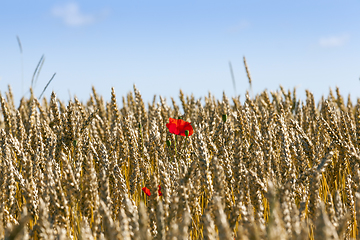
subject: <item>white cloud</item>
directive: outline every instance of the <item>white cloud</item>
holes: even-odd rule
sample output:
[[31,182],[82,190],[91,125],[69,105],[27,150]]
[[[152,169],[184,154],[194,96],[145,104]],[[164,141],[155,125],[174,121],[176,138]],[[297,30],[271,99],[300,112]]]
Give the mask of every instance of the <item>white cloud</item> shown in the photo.
[[70,26],[78,26],[87,25],[92,23],[95,22],[96,18],[94,15],[89,14],[85,14],[80,11],[79,6],[77,3],[68,3],[68,4],[61,6],[57,6],[52,9],[52,12],[53,16],[58,17],[62,19],[64,23]]
[[338,47],[343,45],[349,40],[350,36],[346,34],[339,36],[335,36],[327,37],[319,39],[319,45],[322,47]]

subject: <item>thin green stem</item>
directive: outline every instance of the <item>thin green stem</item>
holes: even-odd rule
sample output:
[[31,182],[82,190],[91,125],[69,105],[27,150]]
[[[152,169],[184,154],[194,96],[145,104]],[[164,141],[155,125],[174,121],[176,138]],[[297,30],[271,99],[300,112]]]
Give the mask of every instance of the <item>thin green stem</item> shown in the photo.
[[185,139],[184,143],[184,147],[183,147],[185,151],[185,159],[186,161],[186,157],[188,153],[187,142],[188,136],[186,136]]
[[175,152],[174,157],[174,161],[177,167],[178,173],[180,173],[179,165],[178,160],[176,142],[176,135],[174,135],[174,150]]

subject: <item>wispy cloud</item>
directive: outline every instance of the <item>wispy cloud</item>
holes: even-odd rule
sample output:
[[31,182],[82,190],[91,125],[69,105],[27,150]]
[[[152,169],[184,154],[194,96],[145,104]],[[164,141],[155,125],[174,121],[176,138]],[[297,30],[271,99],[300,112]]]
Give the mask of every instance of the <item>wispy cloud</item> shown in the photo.
[[319,40],[319,45],[322,47],[338,47],[343,45],[348,41],[350,37],[348,34],[344,34],[344,35],[337,36],[333,36],[321,38]]
[[52,15],[61,19],[66,25],[73,26],[81,26],[91,24],[98,20],[99,18],[100,17],[93,14],[86,14],[80,11],[80,6],[76,3],[69,3],[65,5],[57,6],[53,7],[52,11]]

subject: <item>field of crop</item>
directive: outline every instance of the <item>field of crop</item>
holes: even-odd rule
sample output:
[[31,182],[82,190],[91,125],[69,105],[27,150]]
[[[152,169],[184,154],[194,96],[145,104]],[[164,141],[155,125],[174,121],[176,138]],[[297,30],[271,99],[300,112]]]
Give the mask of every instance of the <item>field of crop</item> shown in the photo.
[[[53,92],[49,100],[45,98],[39,100],[33,96],[15,104],[10,89],[1,95],[0,136],[1,147],[0,170],[0,239],[165,239],[250,239],[297,239],[360,239],[360,152],[360,98],[354,105],[349,98],[345,101],[338,89],[316,103],[311,92],[306,91],[306,100],[300,101],[294,91],[263,92],[252,98],[247,94],[242,102],[237,98],[230,99],[225,95],[220,99],[216,99],[210,94],[201,100],[180,93],[181,106],[177,106],[177,100],[171,99],[172,105],[168,105],[164,98],[145,105],[140,93],[134,85],[134,91],[119,99],[112,88],[110,102],[106,102],[94,90],[88,102],[80,102],[75,98],[68,102],[59,101]],[[181,122],[186,125],[179,126],[171,125]]]

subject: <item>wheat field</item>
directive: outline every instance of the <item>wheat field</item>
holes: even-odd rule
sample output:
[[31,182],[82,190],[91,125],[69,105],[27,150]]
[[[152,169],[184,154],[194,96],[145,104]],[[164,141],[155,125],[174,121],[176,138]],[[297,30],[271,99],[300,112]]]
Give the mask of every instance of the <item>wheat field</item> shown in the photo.
[[[90,99],[82,103],[76,98],[62,103],[53,92],[50,99],[37,99],[34,95],[15,104],[11,89],[1,94],[0,137],[1,144],[0,173],[0,239],[156,239],[160,240],[191,239],[227,240],[232,239],[267,239],[271,240],[284,239],[360,239],[360,174],[359,170],[360,118],[360,99],[353,105],[350,97],[345,101],[338,89],[316,103],[312,92],[306,91],[306,100],[300,100],[296,95],[296,91],[287,91],[282,88],[275,92],[264,91],[252,98],[247,93],[241,102],[239,97],[230,99],[224,94],[220,100],[210,94],[202,99],[184,95],[180,90],[179,100],[171,98],[172,104],[168,105],[165,98],[145,104],[138,89],[134,85],[134,90],[120,99],[111,89],[111,101],[107,102],[93,89]],[[191,123],[194,130],[193,136],[184,137],[170,133],[166,126],[170,118],[180,118]],[[144,186],[151,191],[150,197],[143,190]]]

